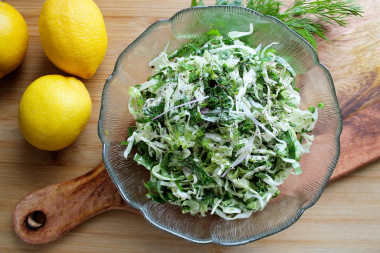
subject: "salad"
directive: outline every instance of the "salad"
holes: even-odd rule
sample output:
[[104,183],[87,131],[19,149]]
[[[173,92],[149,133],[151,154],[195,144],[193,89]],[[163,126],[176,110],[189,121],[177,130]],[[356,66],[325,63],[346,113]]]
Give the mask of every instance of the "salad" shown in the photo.
[[[215,214],[227,220],[249,217],[254,212],[263,209],[271,199],[279,195],[279,187],[291,173],[298,174],[302,172],[299,162],[302,154],[309,152],[314,137],[310,133],[314,127],[318,118],[318,108],[311,106],[305,111],[296,106],[300,103],[299,89],[295,87],[295,72],[288,62],[277,54],[272,47],[276,42],[266,46],[259,45],[254,48],[249,45],[248,36],[253,33],[252,23],[248,32],[233,31],[223,37],[218,30],[212,30],[200,38],[189,43],[172,53],[168,53],[166,49],[148,64],[152,69],[152,75],[146,82],[129,88],[129,110],[136,120],[136,126],[130,128],[124,155],[127,159],[135,145],[137,151],[133,158],[138,163],[150,171],[150,180],[144,183],[148,191],[147,197],[159,203],[169,202],[181,207],[183,213],[205,216],[206,213]],[[317,107],[324,108],[321,102]]]

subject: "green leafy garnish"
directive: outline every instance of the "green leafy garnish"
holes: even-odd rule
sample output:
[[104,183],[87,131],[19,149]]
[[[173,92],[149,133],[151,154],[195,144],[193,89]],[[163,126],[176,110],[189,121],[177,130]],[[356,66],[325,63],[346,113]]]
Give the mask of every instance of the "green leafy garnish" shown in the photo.
[[[300,0],[295,0],[289,7],[284,10],[279,9],[283,6],[282,1],[274,0],[247,0],[246,5],[247,8],[254,10],[264,15],[269,15],[277,18],[282,21],[288,26],[304,38],[317,50],[317,43],[314,36],[317,36],[327,40],[326,31],[323,27],[320,21],[341,26],[346,26],[346,19],[350,16],[360,16],[363,12],[360,6],[356,2],[355,0],[316,0],[312,1]],[[241,1],[216,0],[216,5],[243,5]],[[196,0],[192,0],[191,6],[203,6],[204,4],[202,0],[198,2]]]
[[191,7],[200,6],[204,6],[204,2],[202,0],[196,1],[198,0],[191,0]]

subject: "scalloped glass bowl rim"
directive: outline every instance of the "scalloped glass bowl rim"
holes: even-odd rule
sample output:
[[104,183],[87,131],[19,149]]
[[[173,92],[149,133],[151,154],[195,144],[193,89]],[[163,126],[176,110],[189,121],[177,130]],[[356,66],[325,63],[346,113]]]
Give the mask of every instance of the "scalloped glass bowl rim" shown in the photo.
[[[98,124],[98,134],[103,146],[103,158],[107,171],[119,192],[128,205],[140,210],[146,220],[156,227],[191,242],[204,244],[209,243],[213,243],[225,246],[235,246],[244,244],[258,240],[277,233],[293,225],[302,215],[304,211],[312,206],[317,202],[324,190],[334,170],[340,154],[340,136],[343,126],[343,122],[340,107],[339,107],[333,80],[329,71],[324,65],[320,63],[317,53],[311,45],[301,36],[292,30],[281,21],[273,16],[263,15],[253,10],[244,7],[236,6],[199,6],[181,10],[173,15],[170,19],[160,19],[152,24],[138,37],[129,45],[123,51],[118,58],[113,71],[106,81],[102,93],[101,106]],[[117,68],[123,59],[125,54],[131,49],[138,44],[140,40],[152,30],[156,26],[163,22],[172,21],[177,16],[185,12],[188,12],[200,8],[205,9],[222,8],[231,9],[236,8],[240,8],[250,12],[255,15],[267,18],[268,19],[279,24],[290,33],[299,38],[304,45],[310,52],[313,58],[314,63],[321,66],[329,82],[335,106],[338,114],[338,124],[335,137],[337,152],[330,166],[329,170],[317,196],[306,207],[300,207],[296,216],[286,226],[278,227],[267,234],[261,234],[247,240],[232,242],[224,242],[213,240],[212,238],[208,240],[197,240],[172,231],[151,220],[143,209],[137,204],[130,200],[116,182],[112,175],[112,167],[107,156],[108,150],[107,148],[109,144],[105,140],[103,131],[101,131],[102,121],[104,113],[105,95],[115,74],[117,73]]]

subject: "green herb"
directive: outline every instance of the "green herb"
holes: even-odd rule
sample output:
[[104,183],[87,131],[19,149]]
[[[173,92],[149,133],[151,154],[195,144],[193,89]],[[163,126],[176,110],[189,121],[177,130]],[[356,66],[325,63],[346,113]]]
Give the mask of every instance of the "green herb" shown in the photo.
[[138,128],[135,126],[131,126],[130,128],[129,126],[128,132],[128,136],[132,136],[133,132]]
[[200,6],[204,6],[204,4],[202,0],[196,1],[198,0],[191,0],[191,7]]
[[220,36],[221,35],[219,31],[216,29],[212,29],[214,30],[210,30],[210,31],[206,33],[209,35],[213,35]]
[[321,102],[319,103],[318,104],[318,108],[322,109],[326,106]]
[[[327,40],[326,31],[323,27],[321,21],[326,23],[335,24],[342,26],[346,26],[346,19],[350,16],[360,16],[363,12],[360,6],[356,2],[355,0],[316,0],[312,1],[300,0],[296,0],[286,9],[282,11],[280,9],[283,4],[277,0],[247,0],[246,5],[247,8],[254,10],[264,15],[269,15],[277,18],[285,23],[289,27],[303,37],[317,50],[317,44],[314,36],[317,36]],[[215,5],[242,5],[242,1],[217,0]],[[204,5],[203,1],[192,0],[191,7]],[[313,19],[313,17],[318,19]]]
[[312,106],[308,106],[310,107],[308,108],[311,113],[314,113],[316,109],[316,108]]
[[153,118],[164,112],[164,108],[165,104],[163,103],[161,103],[156,106],[149,107],[148,109],[144,110],[144,114],[150,118]]
[[292,137],[289,131],[286,131],[285,134],[285,139],[287,146],[289,158],[294,159],[296,158],[296,149],[295,142]]
[[146,183],[143,183],[149,192],[147,195],[148,198],[152,198],[155,202],[159,203],[163,203],[167,202],[167,199],[164,198],[162,194],[161,189],[159,182],[154,182],[150,181]]

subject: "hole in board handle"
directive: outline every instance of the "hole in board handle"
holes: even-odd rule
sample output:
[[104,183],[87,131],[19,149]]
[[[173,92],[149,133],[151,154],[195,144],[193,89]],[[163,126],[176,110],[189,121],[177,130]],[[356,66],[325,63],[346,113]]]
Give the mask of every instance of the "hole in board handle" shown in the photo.
[[45,224],[46,220],[46,215],[41,211],[34,211],[30,213],[26,216],[25,223],[29,229],[34,230],[36,230],[40,228]]

